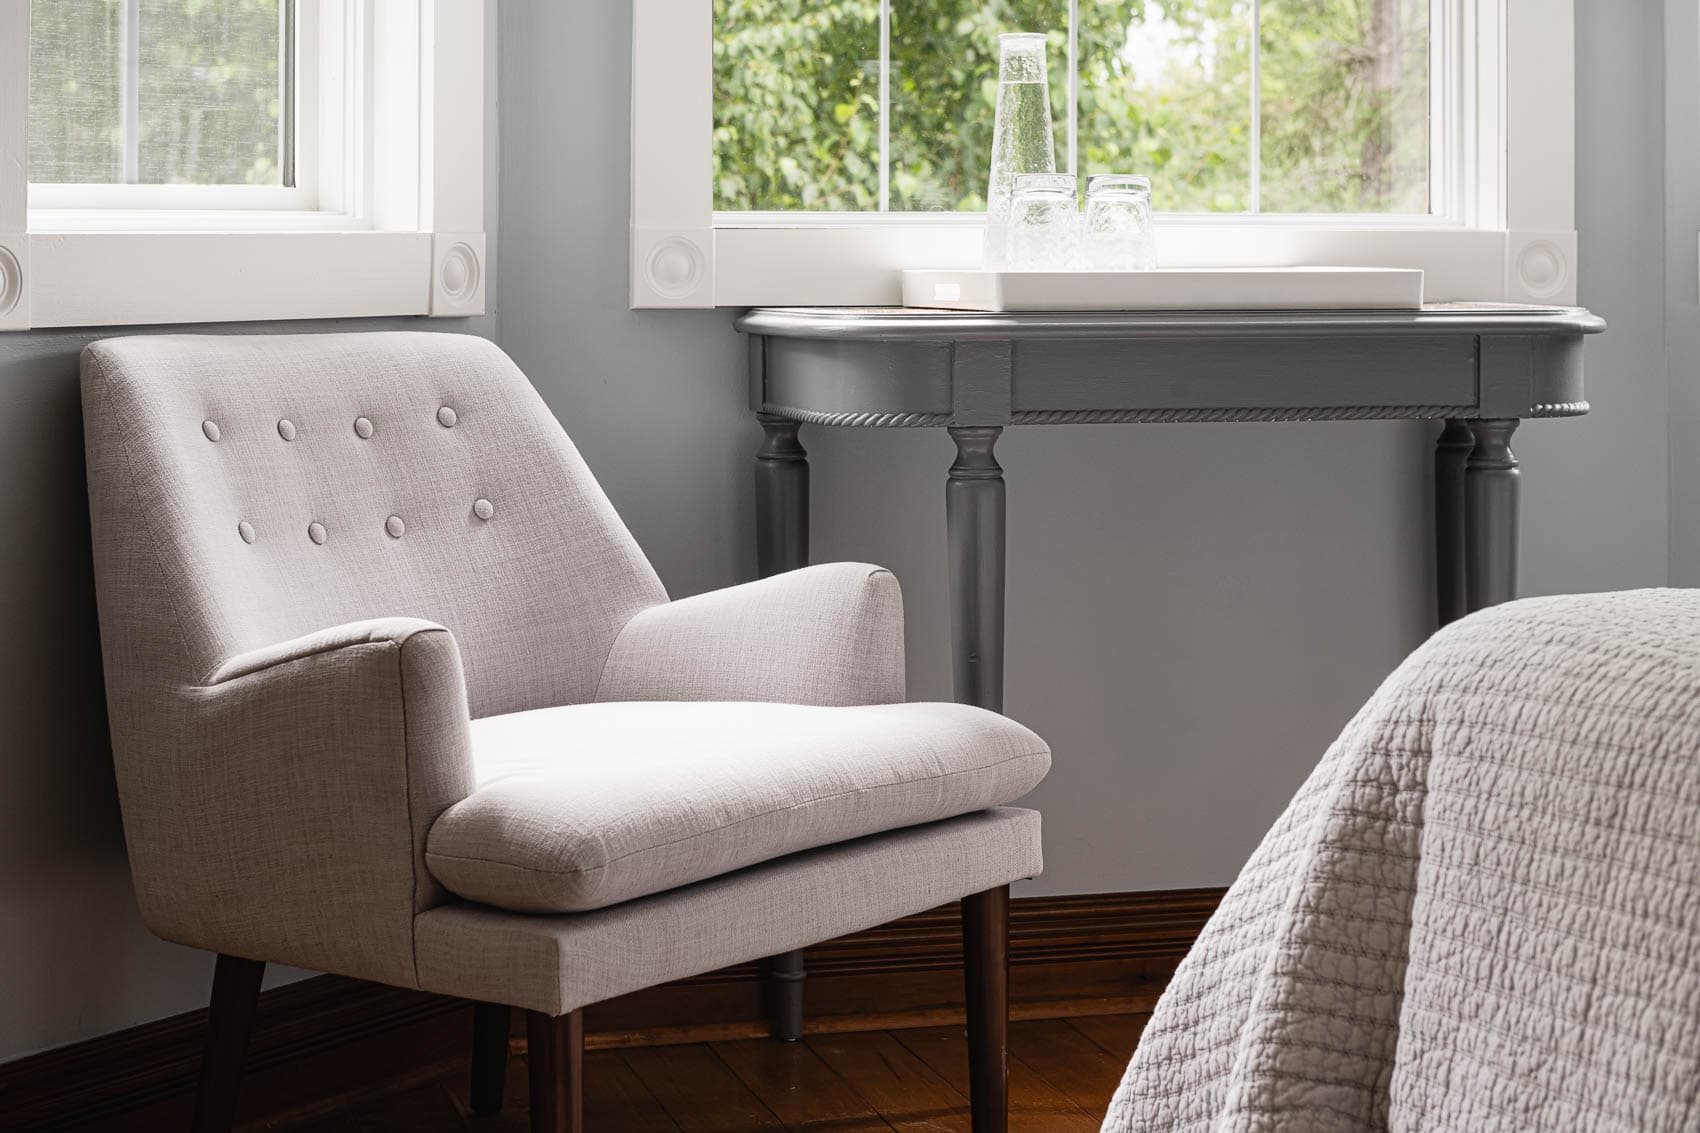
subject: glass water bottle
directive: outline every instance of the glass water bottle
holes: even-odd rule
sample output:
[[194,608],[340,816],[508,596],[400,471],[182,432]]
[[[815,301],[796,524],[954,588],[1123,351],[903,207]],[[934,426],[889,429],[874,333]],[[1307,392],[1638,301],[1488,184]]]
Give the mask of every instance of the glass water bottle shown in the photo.
[[1000,76],[987,202],[987,220],[983,249],[983,265],[988,269],[1002,269],[1005,265],[1014,178],[1019,174],[1056,172],[1046,59],[1047,36],[1036,33],[1013,33],[1000,35]]

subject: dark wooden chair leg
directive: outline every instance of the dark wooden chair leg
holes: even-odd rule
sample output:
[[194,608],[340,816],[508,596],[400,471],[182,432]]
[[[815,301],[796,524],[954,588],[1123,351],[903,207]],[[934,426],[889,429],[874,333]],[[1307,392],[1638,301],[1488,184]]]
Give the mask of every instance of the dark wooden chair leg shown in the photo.
[[473,1048],[470,1093],[470,1104],[474,1115],[481,1117],[494,1116],[501,1111],[510,1044],[510,1008],[504,1004],[475,1003],[473,1025]]
[[1009,888],[1003,886],[965,897],[962,902],[970,1082],[971,1125],[973,1133],[1008,1133],[1007,1056],[1008,1004],[1008,932]]
[[768,960],[766,974],[771,1008],[772,1036],[780,1041],[795,1042],[802,1038],[804,1027],[804,983],[806,976],[803,950],[799,949],[773,956]]
[[194,1133],[228,1133],[234,1122],[244,1055],[252,1032],[265,963],[219,953],[216,963],[208,1014],[208,1023],[192,1126]]
[[526,1012],[532,1133],[583,1133],[582,1065],[584,1032],[582,1010],[557,1017],[534,1011]]

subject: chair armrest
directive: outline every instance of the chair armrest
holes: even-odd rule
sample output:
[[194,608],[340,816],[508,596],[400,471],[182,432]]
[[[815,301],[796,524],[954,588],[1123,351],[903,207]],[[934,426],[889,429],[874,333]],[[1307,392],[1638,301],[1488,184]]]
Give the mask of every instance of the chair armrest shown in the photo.
[[859,563],[833,563],[803,569],[653,607],[636,615],[618,635],[609,655],[597,693],[597,700],[691,700],[766,701],[835,706],[902,702],[905,697],[902,595],[896,577],[883,568]]
[[182,701],[166,714],[171,734],[156,746],[158,776],[142,775],[142,793],[171,792],[136,811],[148,820],[128,829],[133,856],[139,857],[143,910],[151,928],[170,939],[230,953],[413,986],[412,919],[416,912],[445,898],[423,863],[426,832],[440,813],[472,792],[474,781],[464,680],[457,645],[445,627],[399,617],[352,623],[241,654],[219,665],[205,685],[181,690]]
[[276,666],[356,645],[389,642],[400,648],[415,634],[423,632],[448,632],[444,627],[422,619],[404,618],[380,618],[347,623],[239,654],[222,662],[207,679],[208,686],[222,684]]

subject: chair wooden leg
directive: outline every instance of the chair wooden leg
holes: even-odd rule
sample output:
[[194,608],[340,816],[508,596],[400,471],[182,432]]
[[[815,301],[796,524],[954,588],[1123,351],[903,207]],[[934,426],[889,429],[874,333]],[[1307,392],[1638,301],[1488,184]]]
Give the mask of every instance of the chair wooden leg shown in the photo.
[[582,1067],[584,1034],[582,1010],[575,1010],[558,1018],[534,1011],[527,1011],[528,1058],[532,1133],[583,1133]]
[[1008,1133],[1007,1056],[1008,1002],[1008,932],[1009,888],[1003,886],[965,897],[962,902],[970,1082],[971,1125],[973,1133]]
[[505,1080],[509,1057],[510,1035],[510,1008],[504,1004],[475,1003],[473,1025],[473,1047],[470,1092],[470,1107],[476,1116],[489,1117],[498,1114],[502,1107]]
[[244,1055],[252,1031],[265,963],[219,953],[216,963],[209,1008],[208,1029],[203,1053],[192,1127],[194,1133],[228,1133],[234,1122]]

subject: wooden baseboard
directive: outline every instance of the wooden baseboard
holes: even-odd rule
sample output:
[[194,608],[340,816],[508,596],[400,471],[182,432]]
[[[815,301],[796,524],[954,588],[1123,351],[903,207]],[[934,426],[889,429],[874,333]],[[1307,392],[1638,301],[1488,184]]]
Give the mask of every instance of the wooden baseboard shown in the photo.
[[[371,1094],[429,1073],[470,1051],[470,1009],[466,1002],[325,975],[264,993],[244,1075],[244,1118],[295,1110],[305,1098]],[[1215,888],[1017,899],[1011,908],[1011,1017],[1034,1018],[1149,1010],[1225,891]],[[0,1066],[0,1129],[68,1129],[183,1098],[193,1091],[203,1038],[204,1011],[193,1011]],[[954,904],[807,949],[807,1029],[812,1032],[886,1029],[949,1023],[962,1017],[960,920]],[[760,1036],[767,1030],[759,965],[747,963],[622,997],[586,1010],[591,1047],[646,1045]]]

